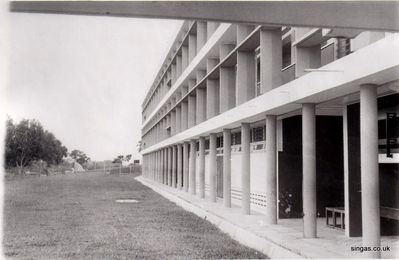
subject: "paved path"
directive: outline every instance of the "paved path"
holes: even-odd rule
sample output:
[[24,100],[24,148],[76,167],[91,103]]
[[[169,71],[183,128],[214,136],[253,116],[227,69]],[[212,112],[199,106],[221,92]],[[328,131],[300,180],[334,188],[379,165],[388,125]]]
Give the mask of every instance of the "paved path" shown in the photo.
[[[73,175],[32,178],[5,182],[4,233],[4,250],[7,257],[42,259],[67,258],[74,259],[125,259],[138,258],[142,259],[189,258],[265,258],[262,254],[237,243],[208,222],[182,209],[136,181],[131,175],[108,175],[101,173],[83,173]],[[139,203],[116,203],[117,199],[135,199]]]

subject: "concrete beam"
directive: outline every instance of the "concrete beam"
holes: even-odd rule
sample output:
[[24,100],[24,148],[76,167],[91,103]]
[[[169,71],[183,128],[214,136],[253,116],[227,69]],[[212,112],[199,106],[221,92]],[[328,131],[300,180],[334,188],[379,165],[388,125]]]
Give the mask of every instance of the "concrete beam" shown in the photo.
[[301,2],[297,1],[284,2],[280,1],[259,1],[247,2],[233,1],[229,2],[225,1],[216,2],[212,1],[160,1],[156,2],[138,1],[129,2],[125,1],[106,2],[101,1],[14,1],[10,5],[10,11],[15,12],[47,13],[125,17],[159,18],[170,19],[206,20],[211,21],[269,25],[270,26],[281,26],[285,25],[311,27],[340,28],[374,30],[399,31],[399,15],[398,2],[392,1],[306,1]]

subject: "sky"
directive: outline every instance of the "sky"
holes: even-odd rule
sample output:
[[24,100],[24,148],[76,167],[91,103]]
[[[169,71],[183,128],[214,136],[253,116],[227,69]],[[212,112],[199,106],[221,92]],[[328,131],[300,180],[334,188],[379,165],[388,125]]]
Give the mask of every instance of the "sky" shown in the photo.
[[7,56],[7,81],[5,91],[5,111],[15,122],[23,118],[36,119],[42,123],[43,127],[51,132],[71,151],[75,149],[81,150],[94,160],[103,160],[112,159],[119,155],[133,154],[133,158],[141,159],[135,146],[141,138],[141,104],[181,26],[182,21],[91,16],[15,13],[9,13],[8,17]]

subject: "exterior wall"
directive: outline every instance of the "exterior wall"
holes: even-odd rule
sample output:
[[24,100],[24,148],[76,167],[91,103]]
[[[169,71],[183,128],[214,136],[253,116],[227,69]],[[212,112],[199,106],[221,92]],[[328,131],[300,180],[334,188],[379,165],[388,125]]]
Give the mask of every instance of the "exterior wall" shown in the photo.
[[[317,214],[320,218],[325,216],[325,207],[342,207],[344,204],[343,162],[343,157],[342,153],[343,149],[342,122],[342,118],[334,116],[317,116],[316,121],[316,142],[317,202]],[[283,147],[282,152],[279,152],[279,161],[278,165],[279,169],[279,194],[280,206],[279,210],[280,218],[300,218],[302,215],[302,140],[301,116],[296,116],[283,120]]]
[[[264,149],[259,151],[251,151],[250,155],[251,159],[250,168],[251,166],[251,207],[256,210],[261,212],[264,211],[266,201],[264,197],[265,195],[264,188],[266,185],[265,181],[266,179],[264,172],[266,161],[265,163],[266,153]],[[241,205],[241,171],[240,173],[241,165],[241,152],[232,152],[231,157],[231,163],[232,161],[231,170],[231,178],[232,192],[233,194],[232,199],[232,203],[236,205]]]

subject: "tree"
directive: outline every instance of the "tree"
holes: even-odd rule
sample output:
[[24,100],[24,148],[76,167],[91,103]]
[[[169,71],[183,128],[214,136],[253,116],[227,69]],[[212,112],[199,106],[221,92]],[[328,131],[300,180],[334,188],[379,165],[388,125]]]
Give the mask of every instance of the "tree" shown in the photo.
[[82,166],[90,160],[90,159],[84,152],[75,149],[69,154],[71,158],[72,158]]
[[129,162],[131,160],[132,156],[133,155],[129,154],[125,156],[123,155],[118,155],[117,158],[116,158],[111,162],[114,163],[118,163]]
[[114,159],[112,163],[122,163],[123,160],[124,162],[124,156],[122,155],[118,155],[117,158]]
[[57,140],[53,134],[44,130],[41,124],[36,120],[23,119],[19,123],[15,124],[11,118],[8,118],[6,124],[6,146],[5,157],[6,167],[17,167],[20,173],[22,173],[23,168],[30,165],[34,160],[44,160],[48,165],[55,164],[59,164],[67,153],[67,149],[62,144],[59,140]]

